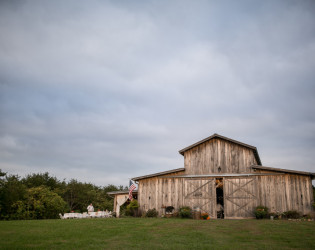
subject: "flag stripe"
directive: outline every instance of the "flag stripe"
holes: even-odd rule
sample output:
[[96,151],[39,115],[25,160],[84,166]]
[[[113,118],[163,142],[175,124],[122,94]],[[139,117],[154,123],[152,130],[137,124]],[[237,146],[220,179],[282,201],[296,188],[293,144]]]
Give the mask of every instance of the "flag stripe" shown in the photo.
[[129,187],[129,199],[132,200],[133,198],[132,193],[135,188],[136,190],[136,185],[134,184],[132,180],[130,180]]

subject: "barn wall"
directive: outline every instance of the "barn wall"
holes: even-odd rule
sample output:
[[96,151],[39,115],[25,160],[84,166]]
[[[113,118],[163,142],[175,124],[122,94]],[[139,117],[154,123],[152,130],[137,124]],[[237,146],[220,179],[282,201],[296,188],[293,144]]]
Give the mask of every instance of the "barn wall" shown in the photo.
[[[225,218],[250,218],[254,217],[253,211],[256,206],[263,205],[269,208],[271,212],[284,212],[290,210],[296,210],[306,215],[312,211],[313,194],[311,178],[309,176],[289,174],[282,174],[280,175],[273,175],[246,177],[223,177],[224,189],[224,206]],[[183,206],[189,206],[193,209],[199,207],[202,212],[208,212],[212,218],[216,218],[216,207],[215,178],[202,178],[198,179],[180,178],[168,178],[155,177],[146,179],[139,180],[139,194],[138,194],[140,209],[144,212],[155,207],[161,216],[165,211],[165,207],[172,206],[177,210]],[[183,172],[170,175],[178,175],[183,174]]]
[[[159,216],[163,214],[165,210],[163,207],[172,206],[176,209],[182,206],[183,202],[183,179],[179,178],[167,178],[153,177],[148,179],[139,180],[138,189],[138,200],[140,207],[141,211],[146,212],[147,210],[155,208],[159,212]],[[181,175],[185,172],[179,172],[171,174],[165,175],[162,177],[169,176]]]
[[260,204],[265,206],[269,208],[271,212],[283,212],[291,210],[296,210],[304,214],[308,214],[312,211],[313,195],[312,184],[310,176],[290,174],[285,173],[281,175],[259,176],[258,178],[259,194],[259,200]]
[[216,216],[216,210],[215,178],[197,179],[175,178],[168,178],[154,177],[152,178],[144,179],[139,181],[138,201],[142,212],[146,212],[147,210],[155,208],[159,212],[159,216],[165,213],[165,207],[172,206],[177,210],[183,206],[188,206],[194,209],[199,208],[203,212],[207,212],[212,218]]
[[[184,153],[184,165],[186,170],[184,174],[191,174],[195,175],[217,173],[245,173],[252,172],[251,165],[257,165],[253,150],[231,142],[220,139],[213,139],[203,143],[189,150]],[[217,169],[220,167],[221,168],[221,172]]]

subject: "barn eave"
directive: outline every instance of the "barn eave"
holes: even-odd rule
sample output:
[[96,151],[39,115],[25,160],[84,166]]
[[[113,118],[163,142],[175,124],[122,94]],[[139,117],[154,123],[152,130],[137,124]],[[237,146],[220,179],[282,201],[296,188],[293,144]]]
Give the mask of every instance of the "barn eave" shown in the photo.
[[285,173],[242,173],[238,174],[215,174],[197,175],[182,175],[166,176],[162,176],[159,178],[185,178],[189,179],[198,178],[204,178],[211,177],[209,178],[217,177],[215,178],[230,177],[242,177],[259,176],[266,176],[273,175],[271,176],[278,175],[282,175]]
[[250,167],[255,170],[255,169],[262,170],[277,172],[286,173],[296,174],[303,175],[311,176],[312,180],[313,179],[315,178],[315,173],[311,172],[301,171],[292,170],[276,168],[269,167],[265,166],[258,165],[254,165]]
[[148,175],[137,177],[132,178],[133,181],[138,181],[142,179],[145,179],[159,176],[175,173],[183,171],[185,171],[185,168],[180,168],[171,170],[168,171],[160,172]]
[[[108,195],[112,197],[115,197],[115,195],[129,194],[129,190],[124,190],[122,191],[115,191],[107,192]],[[138,194],[138,190],[133,190],[132,192],[133,196],[134,194]]]

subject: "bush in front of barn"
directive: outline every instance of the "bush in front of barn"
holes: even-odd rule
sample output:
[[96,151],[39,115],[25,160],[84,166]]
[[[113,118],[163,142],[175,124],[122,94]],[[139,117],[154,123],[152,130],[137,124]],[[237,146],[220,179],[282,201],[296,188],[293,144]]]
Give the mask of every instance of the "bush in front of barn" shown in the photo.
[[264,206],[257,206],[255,209],[254,213],[256,218],[256,219],[260,219],[267,218],[268,214],[268,208]]
[[125,215],[128,216],[132,216],[136,217],[140,214],[138,212],[139,205],[137,200],[135,199],[133,199],[127,206],[125,211]]
[[287,219],[298,219],[302,217],[300,213],[298,211],[292,210],[288,210],[290,211],[287,211],[282,214],[282,218]]
[[152,217],[150,218],[154,217],[157,217],[158,215],[158,211],[154,208],[152,209],[150,209],[146,212],[145,217]]
[[186,206],[182,207],[179,209],[179,216],[182,218],[192,218],[192,209],[190,207]]

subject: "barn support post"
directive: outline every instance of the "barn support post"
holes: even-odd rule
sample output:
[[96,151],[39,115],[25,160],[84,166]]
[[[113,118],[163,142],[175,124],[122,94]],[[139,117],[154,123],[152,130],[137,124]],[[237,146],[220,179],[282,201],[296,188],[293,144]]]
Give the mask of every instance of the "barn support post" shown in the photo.
[[114,210],[116,214],[116,217],[119,217],[120,215],[120,206],[122,206],[128,199],[128,195],[124,195],[126,194],[122,195],[115,195],[114,204]]

